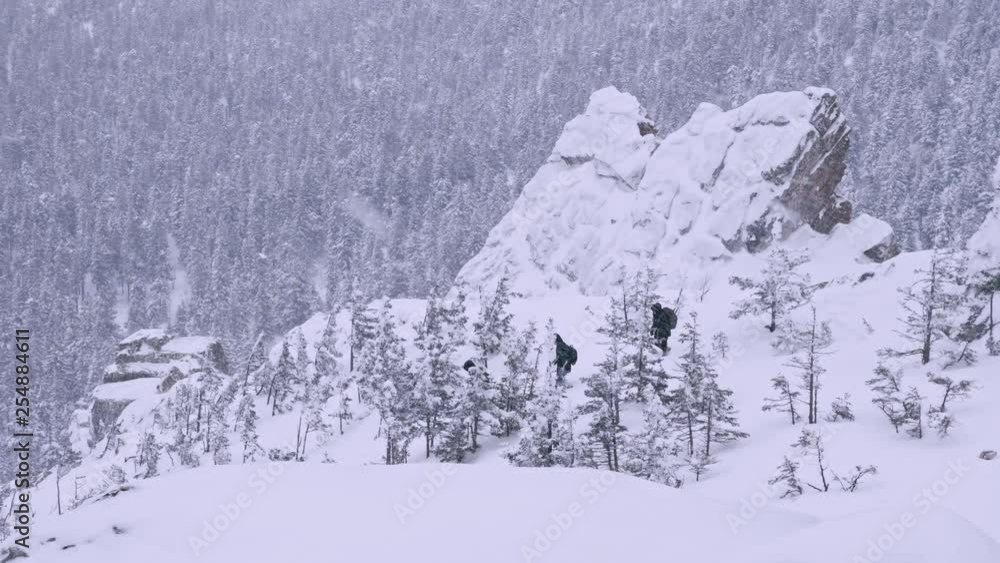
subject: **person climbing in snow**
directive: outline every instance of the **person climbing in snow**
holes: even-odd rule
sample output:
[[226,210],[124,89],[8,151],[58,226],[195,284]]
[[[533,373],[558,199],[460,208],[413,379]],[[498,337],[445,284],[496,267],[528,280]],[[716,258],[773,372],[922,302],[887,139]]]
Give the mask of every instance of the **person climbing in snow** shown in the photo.
[[565,343],[562,339],[560,335],[556,334],[556,353],[557,381],[561,383],[566,374],[568,374],[577,360],[577,352],[575,348]]
[[653,318],[650,333],[656,339],[656,344],[665,355],[669,349],[667,344],[672,330],[676,328],[678,319],[674,310],[668,307],[662,307],[658,302],[652,305]]

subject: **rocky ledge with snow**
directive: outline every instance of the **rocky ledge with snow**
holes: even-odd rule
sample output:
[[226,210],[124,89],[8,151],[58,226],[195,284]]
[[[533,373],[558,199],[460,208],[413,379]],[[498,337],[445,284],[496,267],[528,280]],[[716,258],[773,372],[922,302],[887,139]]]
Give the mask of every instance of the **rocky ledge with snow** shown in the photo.
[[[550,157],[524,188],[513,208],[490,233],[483,250],[462,269],[457,280],[477,287],[508,273],[516,290],[526,294],[569,288],[586,295],[604,295],[624,267],[633,271],[644,262],[696,266],[726,260],[738,252],[757,252],[803,228],[821,237],[847,237],[858,260],[883,261],[898,253],[889,225],[868,216],[853,217],[852,206],[835,191],[845,172],[850,130],[833,91],[818,88],[761,95],[730,111],[703,103],[684,126],[660,140],[654,136],[655,126],[635,98],[610,86],[593,94],[586,111],[566,125]],[[861,218],[862,229],[837,229]]]
[[209,369],[222,373],[228,372],[228,363],[221,344],[215,338],[200,336],[176,337],[160,329],[147,329],[135,332],[119,343],[114,363],[105,368],[101,384],[92,391],[89,404],[75,413],[71,434],[79,451],[88,451],[92,446],[106,437],[110,429],[117,423],[121,424],[129,420],[127,408],[141,415],[149,414],[151,404],[159,402],[178,381]]

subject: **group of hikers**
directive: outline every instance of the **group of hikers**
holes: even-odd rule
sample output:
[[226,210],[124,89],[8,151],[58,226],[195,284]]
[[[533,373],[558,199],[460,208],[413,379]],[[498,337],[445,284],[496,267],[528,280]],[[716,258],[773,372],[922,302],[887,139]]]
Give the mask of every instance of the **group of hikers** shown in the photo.
[[[663,307],[658,302],[651,306],[653,315],[650,330],[650,334],[654,339],[656,345],[665,355],[668,350],[668,341],[672,330],[676,328],[678,319],[675,311],[668,307]],[[556,355],[554,363],[557,369],[557,380],[561,382],[566,374],[570,373],[573,366],[577,363],[578,355],[576,349],[565,342],[559,334],[555,334],[555,349]],[[468,372],[477,366],[474,361],[470,359],[462,367]]]

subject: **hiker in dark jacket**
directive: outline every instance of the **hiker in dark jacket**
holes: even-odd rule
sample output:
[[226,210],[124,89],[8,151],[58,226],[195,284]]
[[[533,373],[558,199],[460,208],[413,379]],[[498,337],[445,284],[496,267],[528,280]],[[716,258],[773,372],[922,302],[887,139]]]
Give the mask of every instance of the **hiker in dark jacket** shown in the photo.
[[668,349],[668,340],[672,331],[677,325],[677,316],[674,310],[667,307],[662,307],[658,302],[652,305],[653,318],[651,330],[651,334],[656,341],[656,344],[664,354]]
[[565,343],[562,339],[560,335],[556,334],[556,355],[557,381],[562,382],[564,376],[570,372],[577,359],[577,352],[575,348]]

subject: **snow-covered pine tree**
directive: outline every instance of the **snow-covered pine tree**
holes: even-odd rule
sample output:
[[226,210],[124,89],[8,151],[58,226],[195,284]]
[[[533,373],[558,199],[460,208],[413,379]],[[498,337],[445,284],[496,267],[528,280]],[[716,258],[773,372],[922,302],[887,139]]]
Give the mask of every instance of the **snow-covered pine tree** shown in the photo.
[[729,282],[744,290],[752,291],[749,297],[736,303],[736,307],[730,314],[731,318],[738,319],[748,315],[765,315],[768,319],[767,329],[773,333],[788,312],[808,302],[812,292],[808,275],[801,274],[796,270],[807,261],[806,256],[794,255],[783,249],[775,249],[769,254],[765,268],[758,277],[731,276]]
[[698,314],[692,313],[689,321],[684,324],[682,332],[678,340],[686,349],[677,368],[680,372],[679,382],[669,394],[669,403],[674,423],[679,429],[686,447],[686,454],[691,460],[697,453],[697,437],[704,428],[705,422],[704,415],[706,411],[705,396],[706,375],[712,369],[702,351],[701,336],[698,327]]
[[380,434],[386,437],[386,450],[384,460],[387,465],[407,462],[409,444],[419,431],[419,420],[415,409],[413,393],[416,383],[416,377],[406,356],[401,339],[396,331],[396,326],[391,313],[391,301],[385,299],[373,339],[367,342],[362,352],[358,367],[361,374],[359,384],[366,388],[362,395],[366,396],[381,418]]
[[904,405],[904,391],[902,385],[903,371],[899,370],[894,371],[881,363],[874,369],[874,376],[866,381],[866,385],[872,390],[875,395],[871,400],[889,420],[896,432],[907,422],[908,412]]
[[158,476],[161,447],[156,439],[156,435],[152,432],[143,432],[139,448],[138,463],[146,468],[142,477],[146,478]]
[[927,376],[930,383],[940,386],[942,391],[942,399],[940,404],[936,408],[941,412],[946,412],[949,401],[968,399],[974,389],[974,384],[972,380],[964,380],[955,381],[950,377],[928,373]]
[[895,332],[915,347],[903,350],[885,349],[881,352],[884,356],[897,356],[919,355],[923,364],[930,363],[934,344],[953,333],[954,312],[962,306],[966,299],[964,283],[967,269],[965,259],[957,256],[954,251],[935,250],[928,268],[914,271],[919,277],[913,284],[899,288],[903,329]]
[[[296,443],[295,458],[302,462],[305,458],[310,434],[317,433],[325,434],[329,429],[325,414],[326,406],[333,393],[333,386],[338,376],[335,345],[335,334],[331,315],[321,341],[317,344],[313,369],[311,374],[305,368],[299,368],[304,377],[299,386],[295,402],[299,409],[299,414],[296,430]],[[298,364],[308,360],[305,352],[300,351]],[[305,344],[304,340],[299,343],[304,350]]]
[[500,422],[495,432],[499,436],[508,437],[519,430],[527,415],[526,410],[531,391],[535,386],[538,377],[537,366],[532,362],[531,353],[535,347],[537,336],[537,325],[532,321],[524,331],[515,331],[515,335],[504,344],[504,372],[497,382],[496,405]]
[[469,450],[475,452],[479,447],[479,437],[488,429],[498,427],[501,413],[496,405],[497,401],[497,391],[490,375],[485,369],[478,366],[474,366],[466,373],[455,413],[464,421],[469,434]]
[[449,322],[446,305],[441,297],[433,296],[428,302],[424,320],[418,328],[415,343],[419,356],[416,366],[417,382],[414,394],[415,408],[421,421],[425,444],[425,455],[428,459],[435,446],[435,439],[457,415],[455,411],[462,385],[460,369],[453,359],[462,335],[460,330]]
[[377,323],[377,319],[369,308],[368,301],[360,290],[356,289],[350,293],[350,299],[347,305],[351,318],[350,323],[349,346],[349,371],[354,373],[358,357],[366,344],[374,336]]
[[726,360],[730,349],[728,336],[724,332],[720,331],[713,335],[712,346],[713,352],[718,355],[721,359]]
[[800,417],[795,405],[799,402],[800,391],[794,389],[785,376],[779,375],[771,379],[773,389],[777,392],[776,397],[766,397],[762,409],[763,412],[775,411],[789,414],[792,426],[796,424]]
[[850,421],[854,421],[855,417],[853,413],[849,394],[847,393],[835,398],[831,405],[831,411],[825,419],[829,422],[836,422],[841,420]]
[[242,458],[244,463],[255,461],[258,454],[263,452],[263,449],[259,443],[259,437],[257,433],[257,424],[259,420],[252,395],[247,394],[242,397],[238,409],[239,417],[237,421],[237,427],[240,437],[240,442],[243,448]]
[[528,414],[517,444],[504,454],[513,465],[525,467],[544,467],[561,466],[568,467],[574,465],[576,454],[575,438],[573,428],[576,414],[574,409],[568,407],[566,403],[566,388],[558,383],[553,364],[547,364],[546,371],[540,382],[540,387],[528,402],[526,408]]
[[512,316],[508,309],[510,303],[511,293],[509,287],[509,279],[506,274],[500,278],[492,296],[481,295],[479,316],[473,325],[475,338],[474,343],[482,358],[484,368],[488,368],[488,358],[493,356],[500,352],[502,344],[512,330]]
[[292,382],[295,378],[296,366],[287,340],[282,342],[282,349],[277,364],[272,371],[267,399],[267,403],[272,405],[271,414],[273,416],[287,411],[286,401],[292,390]]
[[323,391],[331,393],[326,400],[333,399],[332,404],[337,421],[339,433],[344,434],[344,423],[353,419],[351,407],[353,400],[349,390],[354,381],[354,372],[340,370],[339,363],[343,355],[339,350],[337,337],[338,329],[337,325],[336,312],[331,312],[321,340],[317,346],[314,363],[317,380],[326,386]]
[[940,404],[929,407],[927,415],[928,427],[935,429],[941,437],[947,436],[951,428],[956,425],[956,420],[953,414],[948,411],[948,401],[968,399],[974,387],[972,380],[961,380],[956,382],[952,378],[928,373],[928,381],[942,388],[942,399]]
[[653,269],[648,268],[635,274],[632,292],[622,290],[624,300],[632,299],[628,307],[624,308],[626,331],[624,335],[625,350],[624,355],[625,362],[623,376],[631,390],[630,397],[640,402],[647,400],[646,392],[648,387],[656,400],[664,400],[667,388],[667,374],[662,367],[660,360],[662,356],[652,332],[653,316],[652,306],[657,302],[656,287],[657,275]]
[[910,387],[906,395],[903,400],[903,407],[906,414],[905,419],[905,423],[909,425],[907,429],[907,434],[914,438],[923,439],[923,402],[924,398],[916,387]]
[[235,382],[229,381],[218,391],[212,394],[204,431],[206,447],[205,453],[211,452],[213,456],[213,462],[218,465],[230,463],[231,459],[230,445],[228,433],[229,429],[227,419],[228,415],[237,395],[237,386]]
[[806,482],[808,486],[819,492],[828,492],[830,485],[827,476],[828,466],[825,456],[825,447],[820,434],[815,432],[810,427],[804,427],[798,439],[792,446],[799,451],[799,456],[803,458],[815,457],[816,463],[816,468],[820,478],[820,485],[816,485]]
[[700,481],[701,476],[705,475],[709,470],[710,466],[716,464],[718,460],[712,455],[707,453],[704,449],[698,448],[696,452],[692,455],[688,456],[687,463],[687,467],[695,477],[696,482]]
[[817,320],[816,310],[813,306],[811,312],[811,320],[806,326],[797,326],[789,333],[790,345],[799,352],[785,365],[796,370],[800,373],[802,381],[800,388],[807,395],[803,402],[807,405],[807,423],[816,424],[819,418],[819,390],[821,386],[821,377],[826,371],[821,364],[821,357],[827,354],[832,341],[832,332],[827,322],[821,322]]
[[624,325],[622,311],[613,306],[606,317],[605,334],[608,339],[608,347],[604,360],[598,364],[598,370],[584,379],[586,401],[580,408],[580,413],[591,416],[587,435],[591,442],[600,445],[604,452],[606,465],[610,471],[620,471],[620,456],[626,429],[621,420],[621,409],[624,398],[624,388],[623,371],[625,359],[623,354],[624,343],[621,329]]
[[243,369],[243,376],[241,381],[240,394],[249,393],[255,376],[258,372],[267,362],[267,356],[263,343],[264,333],[259,333],[250,347],[250,352]]
[[780,498],[793,497],[799,496],[804,492],[798,474],[799,464],[785,456],[782,463],[778,467],[778,474],[768,481],[769,485],[774,486],[779,484],[783,484],[784,488]]
[[703,395],[705,430],[704,431],[704,451],[706,458],[711,457],[711,444],[723,444],[749,437],[747,433],[740,430],[735,407],[732,401],[732,391],[719,385],[717,372],[707,363]]
[[677,488],[683,485],[683,480],[678,475],[683,463],[679,456],[681,448],[677,440],[676,429],[673,425],[669,409],[662,401],[654,400],[648,403],[643,411],[643,425],[639,431],[628,435],[625,442],[623,470],[629,474]]

